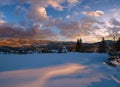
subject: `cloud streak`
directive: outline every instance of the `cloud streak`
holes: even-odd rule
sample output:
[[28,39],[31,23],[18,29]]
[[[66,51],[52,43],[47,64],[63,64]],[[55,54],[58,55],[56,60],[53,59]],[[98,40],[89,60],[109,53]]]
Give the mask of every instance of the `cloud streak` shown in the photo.
[[57,34],[54,34],[51,30],[47,29],[40,29],[37,27],[33,27],[30,29],[23,26],[13,24],[3,23],[5,24],[1,24],[0,27],[0,38],[27,38],[42,39],[51,39],[48,37],[55,38],[53,39],[57,38],[56,35]]
[[18,26],[17,26],[13,24],[3,23],[5,24],[1,24],[0,27],[0,37],[3,38],[19,38],[32,37],[32,31],[30,30],[25,29],[24,27]]
[[[93,32],[95,31],[95,27],[93,26],[100,25],[103,23],[93,18],[89,17],[84,17],[82,18],[78,21],[71,22],[67,22],[67,23],[61,20],[62,21],[58,21],[58,25],[56,21],[55,24],[56,22],[56,26],[60,31],[61,36],[63,36],[69,39],[75,40],[77,38],[81,38],[79,37],[84,38],[91,38],[88,36],[95,36],[95,34]],[[101,28],[98,27],[97,29],[99,30]],[[88,39],[85,39],[85,41],[88,41]],[[101,36],[102,38],[102,35]]]
[[99,17],[105,14],[103,13],[105,12],[98,10],[94,11],[90,11],[90,12],[83,11],[82,14],[87,15],[93,17]]

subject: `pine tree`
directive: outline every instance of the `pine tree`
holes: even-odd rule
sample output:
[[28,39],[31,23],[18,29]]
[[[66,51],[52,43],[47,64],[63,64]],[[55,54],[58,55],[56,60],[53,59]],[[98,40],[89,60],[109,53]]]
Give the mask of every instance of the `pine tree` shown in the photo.
[[79,52],[82,52],[83,51],[82,40],[80,37],[79,44]]
[[98,50],[99,53],[105,53],[106,51],[106,44],[103,36],[102,39],[102,40],[99,45]]
[[115,45],[116,51],[120,51],[120,38],[119,36],[118,40],[117,40]]
[[79,39],[77,39],[76,48],[76,52],[79,52]]
[[83,47],[82,46],[82,39],[80,38],[81,39],[77,39],[76,48],[76,52],[82,52]]

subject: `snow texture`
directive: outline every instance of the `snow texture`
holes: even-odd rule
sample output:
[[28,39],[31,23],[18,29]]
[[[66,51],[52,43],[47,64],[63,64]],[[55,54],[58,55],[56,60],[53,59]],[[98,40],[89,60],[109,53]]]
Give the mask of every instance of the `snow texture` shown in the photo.
[[57,53],[53,53],[51,54],[39,54],[19,55],[15,55],[11,54],[5,55],[0,55],[0,87],[120,87],[120,70],[119,66],[113,67],[109,66],[103,62],[108,58],[108,55],[106,54],[92,53],[61,53],[63,54]]

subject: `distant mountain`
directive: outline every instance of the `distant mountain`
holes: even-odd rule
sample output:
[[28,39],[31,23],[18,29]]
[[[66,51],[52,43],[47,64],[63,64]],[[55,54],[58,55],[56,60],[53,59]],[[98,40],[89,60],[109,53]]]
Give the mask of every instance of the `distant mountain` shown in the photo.
[[[76,45],[76,42],[68,41],[55,41],[45,40],[31,39],[21,39],[15,38],[17,39],[0,39],[0,46],[6,46],[17,47],[21,47],[34,46],[39,46],[52,45]],[[89,46],[98,46],[100,42],[95,42],[97,43],[83,43],[84,45]],[[105,41],[107,45],[109,45],[114,42],[111,40],[107,40]]]
[[20,39],[16,38],[18,39],[1,39],[0,42],[0,46],[5,46],[18,47],[22,47],[26,46],[37,45],[35,46],[40,45],[45,45],[51,42],[52,42],[54,41],[44,40],[30,39]]

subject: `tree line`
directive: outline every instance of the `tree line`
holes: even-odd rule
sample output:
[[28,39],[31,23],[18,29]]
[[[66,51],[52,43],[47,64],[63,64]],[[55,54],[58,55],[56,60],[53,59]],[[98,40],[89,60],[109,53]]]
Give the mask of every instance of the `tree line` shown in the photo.
[[[110,45],[109,47],[108,43],[106,43],[105,39],[103,36],[101,42],[98,42],[100,43],[96,46],[91,47],[91,48],[96,47],[96,49],[97,47],[96,52],[100,53],[104,53],[109,52],[107,53],[111,52],[109,51],[116,52],[120,51],[120,36],[117,41],[112,41],[114,42],[109,43]],[[77,39],[76,46],[76,52],[86,52],[86,49],[89,49],[89,47],[87,47],[82,43],[82,39],[80,38],[81,39]]]

